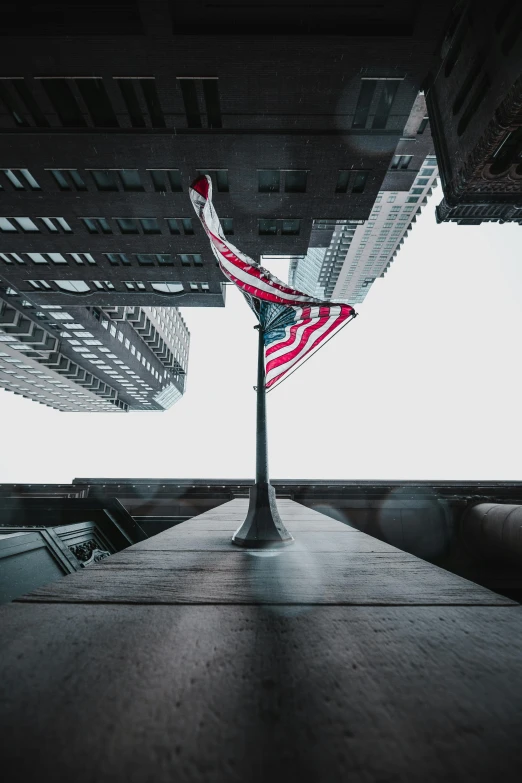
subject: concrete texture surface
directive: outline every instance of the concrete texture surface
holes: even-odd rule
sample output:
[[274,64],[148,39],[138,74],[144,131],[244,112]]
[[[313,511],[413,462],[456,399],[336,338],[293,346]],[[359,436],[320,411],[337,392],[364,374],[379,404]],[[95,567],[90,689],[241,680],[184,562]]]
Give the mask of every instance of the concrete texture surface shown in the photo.
[[[334,521],[289,502],[281,503],[281,514],[298,543],[275,556],[259,557],[226,545],[230,532],[210,527],[219,515],[218,524],[239,524],[247,502],[239,499],[133,547],[84,572],[63,579],[58,592],[52,585],[0,610],[0,730],[3,766],[9,782],[58,781],[133,783],[284,781],[294,783],[374,783],[519,781],[522,740],[522,607],[344,526],[328,531]],[[344,596],[338,606],[327,600],[307,603],[311,592],[325,596]],[[286,604],[275,602],[278,590],[289,597]],[[315,524],[315,533],[301,530]]]

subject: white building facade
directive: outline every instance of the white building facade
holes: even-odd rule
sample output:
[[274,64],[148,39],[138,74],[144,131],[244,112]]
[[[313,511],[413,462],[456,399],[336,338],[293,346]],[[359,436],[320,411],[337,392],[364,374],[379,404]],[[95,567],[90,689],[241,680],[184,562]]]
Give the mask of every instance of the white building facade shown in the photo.
[[0,299],[0,387],[12,392],[62,411],[89,412],[115,412],[142,410],[165,410],[181,398],[185,389],[190,335],[178,309],[169,307],[85,308],[38,305],[21,297],[14,289],[8,289]]
[[421,211],[436,182],[438,172],[435,156],[427,156],[409,191],[380,191],[368,220],[365,224],[357,227],[336,279],[331,298],[355,304],[363,301],[375,279],[383,277],[395,257]]

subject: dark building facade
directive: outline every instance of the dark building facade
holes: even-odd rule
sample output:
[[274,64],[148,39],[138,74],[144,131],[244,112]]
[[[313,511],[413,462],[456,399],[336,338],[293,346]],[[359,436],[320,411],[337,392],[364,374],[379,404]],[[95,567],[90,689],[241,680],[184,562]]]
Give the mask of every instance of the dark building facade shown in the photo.
[[522,20],[520,4],[512,0],[503,0],[498,4],[478,2],[461,3],[449,24],[441,50],[437,76],[427,92],[427,102],[445,199],[437,207],[437,221],[452,221],[466,225],[479,224],[483,221],[515,222],[522,225]]
[[49,18],[30,3],[11,4],[3,20],[0,77],[0,132],[3,150],[0,178],[0,278],[43,303],[115,305],[223,305],[223,278],[189,204],[188,185],[200,171],[213,176],[216,206],[226,231],[251,256],[305,254],[313,219],[366,219],[389,168],[419,88],[429,73],[451,3],[382,2],[378,10],[353,2],[329,8],[327,21],[321,5],[289,3],[280,10],[270,26],[260,20],[258,4],[248,2],[218,9],[203,3],[176,4],[161,0],[107,3],[55,2]]
[[61,411],[72,412],[108,412],[165,410],[181,398],[185,390],[190,337],[187,327],[178,309],[173,307],[77,307],[66,309],[59,305],[39,305],[9,289],[11,294],[0,297],[0,387]]
[[116,501],[101,503],[88,498],[81,499],[73,492],[30,496],[16,491],[0,498],[0,603],[9,601],[27,591],[99,562],[112,554],[147,538],[145,533],[126,510]]

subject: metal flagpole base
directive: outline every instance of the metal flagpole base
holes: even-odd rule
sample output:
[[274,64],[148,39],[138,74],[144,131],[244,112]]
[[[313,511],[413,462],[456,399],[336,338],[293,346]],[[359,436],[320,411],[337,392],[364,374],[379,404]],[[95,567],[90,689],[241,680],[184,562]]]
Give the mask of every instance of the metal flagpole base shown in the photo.
[[238,546],[253,548],[267,548],[287,545],[293,543],[294,539],[285,527],[277,509],[275,491],[271,484],[256,484],[250,490],[250,499],[247,517],[232,538],[232,543]]

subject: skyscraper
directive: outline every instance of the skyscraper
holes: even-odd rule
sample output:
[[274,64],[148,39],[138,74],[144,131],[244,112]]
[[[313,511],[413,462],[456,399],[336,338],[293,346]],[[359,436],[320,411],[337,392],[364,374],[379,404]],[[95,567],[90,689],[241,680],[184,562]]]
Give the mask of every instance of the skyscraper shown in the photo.
[[349,214],[343,221],[314,221],[309,250],[306,255],[290,264],[289,281],[314,296],[345,301],[354,304],[362,302],[375,279],[383,276],[399,250],[427,199],[437,176],[437,168],[423,94],[418,94],[371,212],[367,221],[352,221]]
[[27,300],[11,288],[0,297],[0,387],[62,411],[101,411],[166,410],[184,394],[189,350],[189,332],[177,308],[155,307],[72,308],[68,311],[60,305],[43,305]]
[[263,23],[258,4],[248,1],[218,8],[203,2],[171,3],[166,0],[121,0],[115,3],[57,1],[44,11],[22,0],[3,9],[0,63],[0,135],[3,151],[0,174],[0,279],[41,304],[67,306],[223,306],[223,279],[204,234],[191,213],[187,189],[195,175],[206,171],[213,179],[216,206],[226,231],[250,256],[306,254],[313,220],[366,220],[382,184],[416,96],[433,63],[433,52],[452,2],[429,3],[381,2],[377,12],[372,4],[335,4],[325,15],[321,6],[292,4],[279,8],[277,22]]

